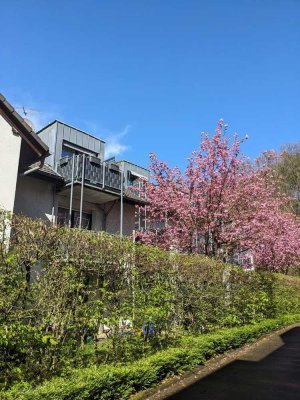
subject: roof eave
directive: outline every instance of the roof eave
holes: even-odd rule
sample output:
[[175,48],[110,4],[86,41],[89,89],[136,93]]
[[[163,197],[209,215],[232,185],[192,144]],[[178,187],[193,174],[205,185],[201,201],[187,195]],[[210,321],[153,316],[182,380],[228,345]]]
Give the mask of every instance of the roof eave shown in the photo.
[[49,149],[47,145],[42,141],[34,131],[26,122],[17,112],[12,105],[8,102],[4,96],[0,94],[0,113],[3,117],[16,131],[33,150],[37,154],[40,159],[49,155]]

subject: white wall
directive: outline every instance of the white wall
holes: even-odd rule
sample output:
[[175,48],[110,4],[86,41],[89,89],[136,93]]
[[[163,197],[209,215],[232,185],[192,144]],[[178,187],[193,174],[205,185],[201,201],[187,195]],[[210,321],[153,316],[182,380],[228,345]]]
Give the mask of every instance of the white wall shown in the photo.
[[27,175],[29,176],[19,176],[18,178],[14,211],[16,213],[20,213],[35,218],[40,218],[52,221],[52,210],[55,205],[54,190],[54,184],[50,182],[37,178]]
[[16,185],[18,173],[19,160],[20,154],[21,138],[12,133],[12,128],[0,114],[0,185],[0,207],[12,212],[14,207]]

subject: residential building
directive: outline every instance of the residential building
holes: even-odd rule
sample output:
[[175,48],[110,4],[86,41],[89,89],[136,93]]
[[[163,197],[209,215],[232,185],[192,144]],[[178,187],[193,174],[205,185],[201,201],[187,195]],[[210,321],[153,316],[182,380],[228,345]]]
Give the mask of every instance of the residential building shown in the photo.
[[142,179],[149,179],[149,171],[142,167],[126,161],[116,161],[114,157],[105,161],[105,142],[100,139],[60,121],[54,121],[35,133],[28,123],[21,117],[2,95],[0,95],[0,184],[2,189],[0,193],[0,207],[12,212],[24,214],[31,217],[45,219],[56,224],[67,224],[72,227],[78,227],[95,230],[104,230],[110,233],[121,233],[125,235],[131,234],[135,228],[136,206],[145,204],[138,192],[132,190],[131,186],[139,186]]

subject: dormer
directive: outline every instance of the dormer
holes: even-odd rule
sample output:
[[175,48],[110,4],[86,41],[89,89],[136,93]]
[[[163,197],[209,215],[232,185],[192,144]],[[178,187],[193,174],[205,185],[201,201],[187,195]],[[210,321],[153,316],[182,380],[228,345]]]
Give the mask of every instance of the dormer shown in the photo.
[[49,147],[50,155],[47,160],[48,164],[55,168],[63,157],[71,157],[73,154],[78,155],[83,154],[104,161],[104,149],[105,143],[104,141],[89,134],[77,128],[71,126],[60,121],[56,120],[39,130],[38,134],[40,137]]

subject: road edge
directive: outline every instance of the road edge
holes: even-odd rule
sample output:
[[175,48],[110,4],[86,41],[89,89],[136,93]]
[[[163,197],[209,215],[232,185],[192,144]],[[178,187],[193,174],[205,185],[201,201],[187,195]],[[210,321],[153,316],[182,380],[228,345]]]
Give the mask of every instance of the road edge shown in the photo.
[[255,348],[261,345],[265,341],[269,340],[283,334],[296,327],[300,327],[300,323],[295,323],[279,329],[261,337],[253,342],[248,343],[236,349],[230,350],[211,358],[206,363],[190,371],[167,379],[158,384],[154,387],[137,393],[130,397],[130,400],[163,400],[174,394],[195,383],[201,379],[213,373],[239,358],[244,352]]

